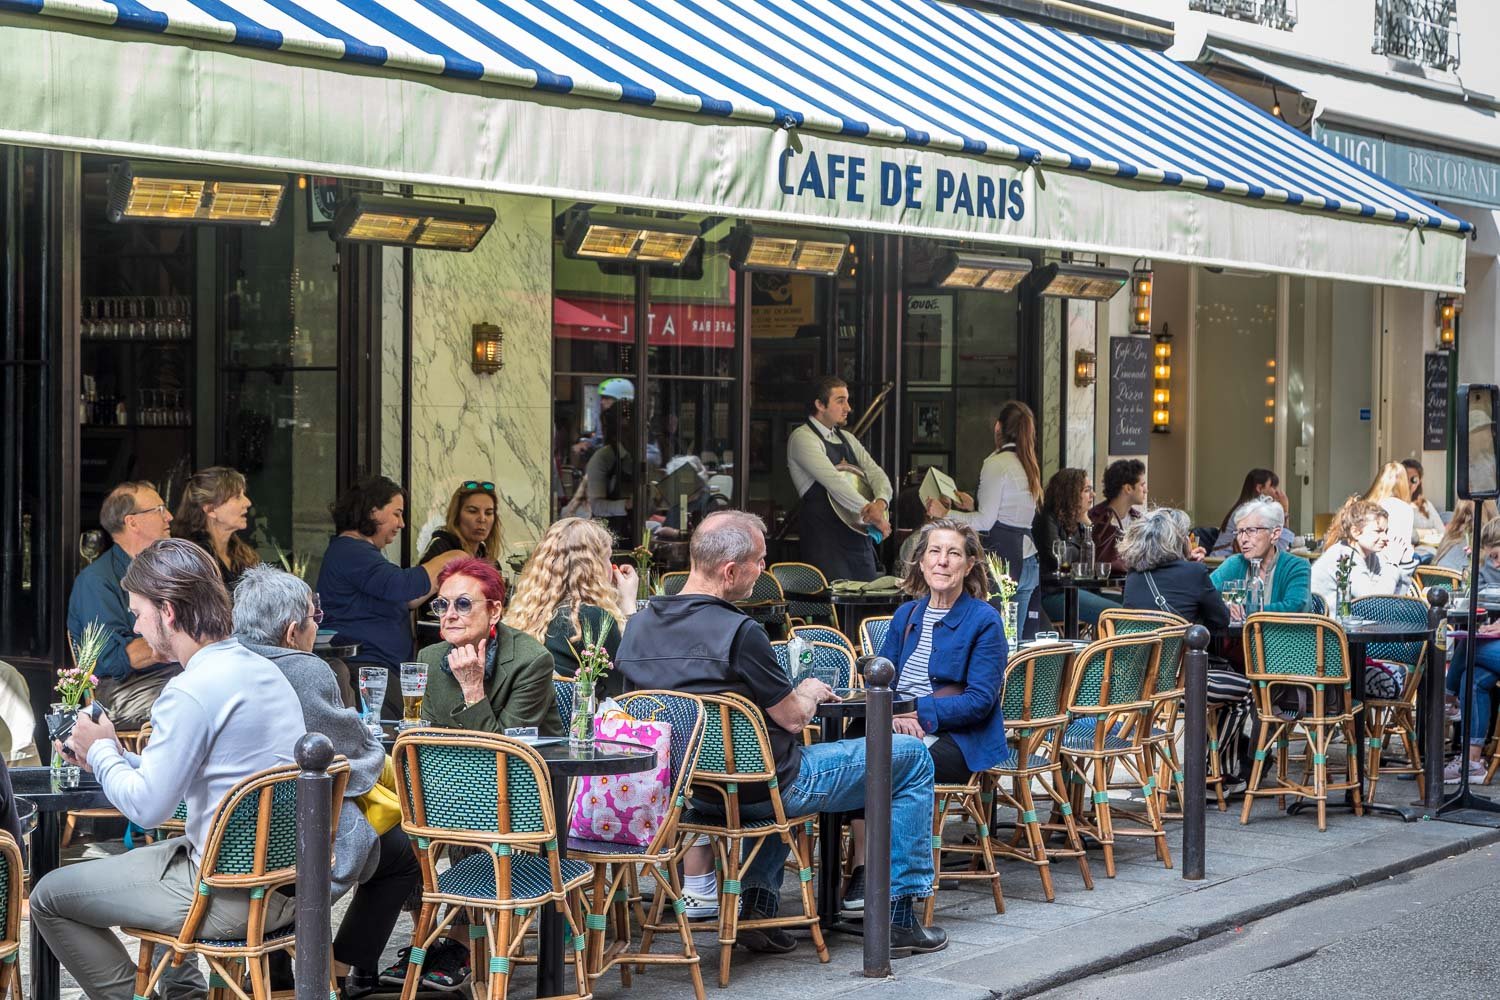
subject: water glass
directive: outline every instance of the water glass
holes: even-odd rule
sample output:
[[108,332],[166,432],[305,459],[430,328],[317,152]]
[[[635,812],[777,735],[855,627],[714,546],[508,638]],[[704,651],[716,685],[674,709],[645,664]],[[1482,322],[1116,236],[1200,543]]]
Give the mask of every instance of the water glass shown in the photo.
[[1057,566],[1056,572],[1060,575],[1068,575],[1071,570],[1071,561],[1069,557],[1069,545],[1064,539],[1057,539],[1053,541],[1052,550]]
[[419,662],[403,662],[400,666],[400,679],[403,708],[402,726],[415,726],[421,724],[421,710],[427,683],[427,664]]
[[364,709],[363,721],[372,734],[378,737],[382,734],[380,723],[380,715],[389,679],[389,670],[383,666],[360,666],[358,674],[359,689]]

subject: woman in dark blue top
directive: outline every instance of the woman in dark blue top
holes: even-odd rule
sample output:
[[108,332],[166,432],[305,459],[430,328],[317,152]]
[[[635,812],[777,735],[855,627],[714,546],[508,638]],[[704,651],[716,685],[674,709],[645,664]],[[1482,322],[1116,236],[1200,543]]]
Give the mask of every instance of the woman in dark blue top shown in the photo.
[[916,599],[897,608],[880,653],[897,666],[894,690],[916,699],[915,711],[893,719],[894,731],[924,738],[933,758],[937,783],[966,783],[972,773],[984,771],[998,764],[1006,752],[1004,720],[997,702],[1008,654],[1001,615],[986,600],[988,589],[982,546],[974,529],[950,519],[936,519],[921,527],[903,586]]
[[398,665],[412,658],[411,611],[435,591],[438,573],[449,560],[466,555],[462,549],[445,552],[420,565],[405,569],[389,561],[382,553],[404,527],[406,496],[404,489],[385,477],[372,477],[349,487],[330,508],[337,534],[331,539],[322,561],[317,586],[325,628],[335,630],[337,642],[358,642],[361,648],[350,664],[381,664],[391,671],[384,702],[386,717],[395,717],[401,706]]

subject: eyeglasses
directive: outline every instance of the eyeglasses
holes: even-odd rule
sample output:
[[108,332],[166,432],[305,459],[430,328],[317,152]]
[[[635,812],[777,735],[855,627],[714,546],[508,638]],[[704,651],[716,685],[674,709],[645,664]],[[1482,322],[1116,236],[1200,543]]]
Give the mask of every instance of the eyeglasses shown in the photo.
[[451,608],[458,616],[467,618],[472,613],[477,605],[489,603],[486,599],[475,601],[467,595],[462,595],[452,601],[441,597],[434,599],[431,603],[432,611],[441,618],[446,615]]
[[312,620],[317,625],[321,625],[324,619],[324,612],[321,606],[319,595],[313,593],[312,598],[313,612],[305,618]]
[[167,504],[160,504],[153,507],[137,510],[133,510],[128,512],[127,516],[136,515],[142,515],[155,513],[165,515],[168,510]]
[[1268,527],[1262,526],[1246,526],[1236,528],[1236,535],[1247,535],[1268,532],[1272,529]]
[[473,490],[491,493],[495,493],[495,486],[493,482],[485,481],[470,480],[466,481],[462,484],[462,489],[467,490]]

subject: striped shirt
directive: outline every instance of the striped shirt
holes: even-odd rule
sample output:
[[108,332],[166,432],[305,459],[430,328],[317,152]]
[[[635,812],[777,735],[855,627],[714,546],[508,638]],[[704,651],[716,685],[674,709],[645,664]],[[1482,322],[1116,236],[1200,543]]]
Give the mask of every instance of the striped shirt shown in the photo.
[[934,626],[945,617],[952,608],[936,608],[929,605],[924,614],[918,637],[916,648],[903,665],[896,689],[901,693],[913,697],[931,696],[933,690],[928,667],[931,653]]

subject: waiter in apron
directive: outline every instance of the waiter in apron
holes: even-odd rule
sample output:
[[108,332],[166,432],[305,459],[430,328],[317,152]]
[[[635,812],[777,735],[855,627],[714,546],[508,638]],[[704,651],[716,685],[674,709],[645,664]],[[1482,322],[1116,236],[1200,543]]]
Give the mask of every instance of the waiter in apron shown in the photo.
[[890,480],[858,440],[842,430],[851,412],[847,383],[837,377],[824,377],[816,383],[808,420],[793,431],[788,442],[788,463],[793,484],[801,499],[799,525],[802,560],[818,567],[827,579],[869,581],[883,574],[876,559],[875,542],[891,534],[888,512],[892,491]]
[[1042,493],[1039,464],[1036,452],[1036,428],[1033,413],[1024,403],[1012,400],[1002,406],[994,428],[995,449],[981,467],[977,501],[967,493],[959,493],[957,508],[936,496],[927,502],[927,514],[932,517],[950,517],[974,528],[985,539],[985,548],[1004,560],[1018,586],[1015,596],[1019,617],[1019,638],[1033,639],[1040,621],[1039,567],[1031,528]]

